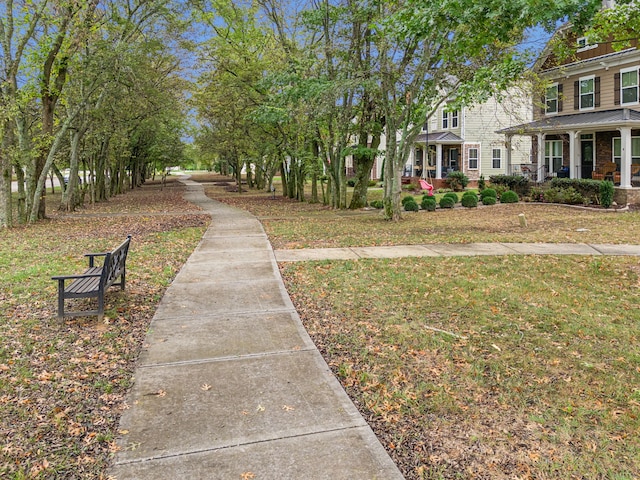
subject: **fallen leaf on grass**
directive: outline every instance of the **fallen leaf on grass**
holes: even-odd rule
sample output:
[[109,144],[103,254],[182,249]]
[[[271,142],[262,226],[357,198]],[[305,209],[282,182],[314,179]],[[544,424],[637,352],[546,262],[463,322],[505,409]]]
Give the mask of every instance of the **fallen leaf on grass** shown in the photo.
[[240,476],[242,479],[243,480],[249,480],[255,478],[255,474],[252,472],[245,472],[240,475]]
[[208,384],[204,384],[201,386],[201,390],[205,391],[209,391],[212,387],[212,386]]
[[282,410],[287,411],[291,411],[295,410],[295,407],[290,406],[286,405],[283,405]]

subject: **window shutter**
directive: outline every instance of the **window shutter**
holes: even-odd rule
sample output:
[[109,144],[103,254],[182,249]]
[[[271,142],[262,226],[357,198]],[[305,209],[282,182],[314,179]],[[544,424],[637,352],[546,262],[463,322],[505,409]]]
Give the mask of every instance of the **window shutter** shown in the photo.
[[579,110],[579,81],[575,81],[574,84],[574,110]]
[[541,115],[545,115],[546,113],[546,97],[544,94],[541,98],[540,111]]
[[621,101],[621,86],[620,81],[621,75],[619,72],[614,75],[614,104],[616,105],[620,105]]
[[595,95],[594,96],[594,101],[595,107],[599,107],[600,105],[600,77],[595,77],[594,82],[594,91]]
[[563,108],[563,84],[558,84],[557,88],[558,98],[558,109],[557,107],[558,112],[562,112]]

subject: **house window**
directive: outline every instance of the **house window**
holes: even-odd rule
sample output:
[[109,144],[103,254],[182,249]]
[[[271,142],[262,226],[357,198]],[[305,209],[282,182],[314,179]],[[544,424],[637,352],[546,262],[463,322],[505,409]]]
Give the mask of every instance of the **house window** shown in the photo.
[[589,43],[586,37],[579,37],[576,42],[577,50],[577,52],[580,52],[596,48],[599,44],[589,44]]
[[594,75],[589,77],[584,77],[579,80],[579,109],[582,110],[593,109],[595,105],[595,79]]
[[478,169],[478,149],[476,148],[470,148],[468,152],[468,168],[471,169]]
[[[631,155],[632,163],[636,164],[640,164],[640,137],[634,136],[631,140]],[[621,151],[621,137],[613,137],[613,160],[620,168],[622,156]]]
[[556,172],[562,167],[563,157],[563,148],[561,140],[552,140],[550,141],[545,141],[545,168],[548,173]]
[[458,126],[458,119],[459,117],[458,110],[456,110],[451,113],[451,128],[457,128]]
[[442,129],[448,129],[448,112],[445,110],[443,110],[442,113]]
[[501,167],[501,149],[499,148],[493,148],[492,151],[492,168],[496,169],[500,169]]
[[557,83],[547,88],[546,93],[545,99],[546,107],[546,113],[549,114],[558,113],[558,103],[559,99],[558,90],[558,85]]
[[639,99],[639,82],[638,67],[633,67],[635,68],[621,70],[620,80],[621,82],[621,102],[623,105],[628,104],[637,104]]

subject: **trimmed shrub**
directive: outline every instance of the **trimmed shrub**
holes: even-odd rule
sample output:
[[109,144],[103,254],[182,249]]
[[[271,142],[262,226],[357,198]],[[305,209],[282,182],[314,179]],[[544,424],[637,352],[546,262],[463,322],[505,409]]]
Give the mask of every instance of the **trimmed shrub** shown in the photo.
[[602,181],[589,179],[554,178],[551,182],[551,188],[562,190],[572,188],[592,203],[599,203],[600,199],[600,188]]
[[383,208],[383,204],[382,200],[375,200],[369,203],[372,208],[381,209]]
[[495,189],[490,187],[482,190],[480,193],[481,198],[483,199],[486,197],[492,197],[497,199],[497,193]]
[[477,195],[473,194],[474,193],[468,192],[472,194],[467,195],[467,194],[463,195],[461,202],[462,206],[469,208],[472,208],[477,207],[478,203],[478,199]]
[[495,187],[499,185],[506,187],[506,190],[512,190],[522,195],[528,195],[531,184],[527,178],[519,175],[495,175],[490,177],[491,184]]
[[494,205],[497,203],[497,199],[495,197],[491,196],[486,196],[482,198],[482,204],[485,205]]
[[406,196],[402,198],[401,203],[404,207],[405,206],[407,202],[414,202],[415,204],[415,198],[412,196]]
[[608,208],[612,205],[614,196],[614,184],[610,181],[601,181],[600,184],[600,203],[604,208]]
[[455,203],[456,203],[452,198],[451,196],[443,196],[440,200],[439,204],[441,209],[442,208],[454,208]]
[[412,200],[404,203],[404,210],[407,211],[418,211],[420,207],[419,206],[415,201],[416,200]]
[[544,195],[546,190],[540,187],[532,187],[530,191],[530,197],[532,202],[544,202],[545,200]]
[[424,210],[429,211],[435,211],[436,209],[437,203],[434,197],[425,196],[427,197],[423,197],[421,204],[421,208]]
[[458,196],[455,192],[448,192],[444,194],[443,198],[447,197],[452,199],[455,205],[459,200],[459,198]]
[[452,171],[447,174],[445,180],[449,187],[456,191],[463,190],[469,184],[469,179],[463,172],[459,171]]
[[501,203],[518,203],[519,201],[519,197],[517,193],[515,191],[511,190],[507,190],[501,195],[500,199]]

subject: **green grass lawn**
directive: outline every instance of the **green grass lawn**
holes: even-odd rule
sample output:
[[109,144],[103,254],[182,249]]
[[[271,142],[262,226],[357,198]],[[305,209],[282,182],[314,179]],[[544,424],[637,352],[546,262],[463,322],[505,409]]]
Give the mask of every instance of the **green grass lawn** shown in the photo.
[[[174,185],[161,189],[153,184],[67,216],[59,215],[55,208],[57,197],[50,197],[50,218],[37,224],[3,231],[0,251],[0,479],[102,478],[115,447],[116,431],[137,358],[150,321],[163,292],[200,240],[209,219],[208,215],[193,214],[194,206],[182,200],[182,188]],[[99,323],[95,317],[68,318],[61,322],[56,318],[57,284],[49,278],[58,274],[81,273],[87,267],[83,253],[111,250],[122,242],[128,233],[133,235],[127,266],[127,287],[125,293],[114,289],[107,294],[105,320]]]
[[[468,478],[603,479],[640,479],[640,260],[636,257],[484,256],[472,257],[342,261],[281,264],[284,280],[308,331],[337,377],[408,479]],[[118,422],[139,350],[160,297],[203,234],[209,216],[193,214],[194,207],[181,199],[182,189],[173,183],[163,189],[152,184],[67,216],[55,212],[55,196],[50,197],[50,218],[38,224],[4,231],[0,249],[0,478],[101,478],[114,448]],[[526,204],[407,214],[401,223],[384,222],[377,211],[341,212],[271,196],[266,192],[238,194],[210,185],[207,194],[254,212],[262,221],[275,248],[495,241],[538,242],[640,243],[639,213],[608,213]],[[104,323],[92,318],[56,320],[56,286],[49,276],[83,271],[85,252],[107,250],[119,244],[127,234],[133,234],[126,293],[109,292]],[[526,228],[519,227],[517,215],[524,212],[529,222]]]
[[[337,377],[408,479],[496,478],[575,479],[590,478],[628,480],[640,477],[640,260],[636,257],[547,256],[474,257],[336,261],[281,264],[282,277],[308,331]],[[330,247],[454,242],[537,242],[640,243],[640,217],[638,213],[609,213],[552,206],[523,204],[407,214],[401,223],[385,223],[376,211],[338,212],[316,205],[269,199],[262,193],[233,194],[212,187],[207,194],[258,214],[275,248]],[[529,226],[519,227],[517,215],[526,214]]]

